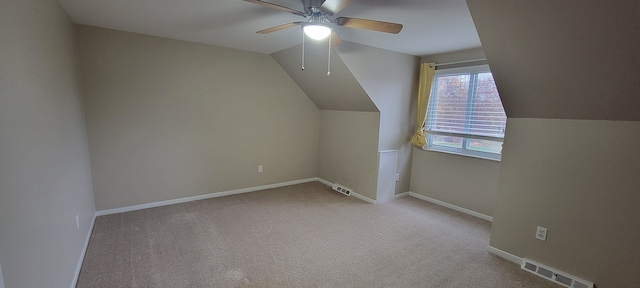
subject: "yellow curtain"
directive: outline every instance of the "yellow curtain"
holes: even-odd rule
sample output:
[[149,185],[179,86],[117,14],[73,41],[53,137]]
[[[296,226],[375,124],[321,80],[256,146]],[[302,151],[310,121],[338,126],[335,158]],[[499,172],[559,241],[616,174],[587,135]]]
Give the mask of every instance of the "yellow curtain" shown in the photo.
[[417,129],[411,141],[414,146],[418,147],[422,147],[426,145],[426,140],[423,128],[424,124],[426,120],[427,110],[428,105],[432,86],[435,74],[435,63],[422,63],[421,66],[419,88],[418,100],[417,123]]

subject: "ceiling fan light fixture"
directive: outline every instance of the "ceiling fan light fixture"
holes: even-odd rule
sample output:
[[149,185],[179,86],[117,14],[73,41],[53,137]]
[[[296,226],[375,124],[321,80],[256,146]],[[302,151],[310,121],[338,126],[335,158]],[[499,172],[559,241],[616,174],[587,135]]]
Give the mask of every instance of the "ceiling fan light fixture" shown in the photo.
[[328,37],[331,33],[332,29],[329,27],[323,24],[315,23],[311,23],[309,24],[303,25],[303,30],[306,35],[311,38],[315,40],[322,40]]

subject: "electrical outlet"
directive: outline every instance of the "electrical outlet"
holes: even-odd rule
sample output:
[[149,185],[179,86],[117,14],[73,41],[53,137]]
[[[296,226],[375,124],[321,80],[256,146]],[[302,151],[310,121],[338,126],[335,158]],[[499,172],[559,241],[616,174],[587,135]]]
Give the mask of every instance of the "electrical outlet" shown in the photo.
[[542,227],[538,226],[536,232],[536,239],[543,241],[546,241],[547,233],[547,228]]
[[263,165],[258,165],[258,172],[261,173],[263,172]]
[[397,173],[396,172],[395,181],[399,181],[400,179],[400,175],[401,174]]
[[76,220],[76,224],[78,230],[79,228],[79,216],[77,213],[75,218]]

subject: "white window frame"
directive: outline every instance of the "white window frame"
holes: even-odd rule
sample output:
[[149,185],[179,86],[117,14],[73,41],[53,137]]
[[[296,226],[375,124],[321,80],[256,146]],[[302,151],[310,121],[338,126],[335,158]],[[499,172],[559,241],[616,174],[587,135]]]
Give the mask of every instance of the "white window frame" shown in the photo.
[[[443,132],[430,130],[431,123],[427,120],[425,123],[425,134],[427,139],[427,143],[424,149],[432,151],[441,152],[460,155],[491,160],[500,161],[502,154],[498,153],[485,152],[469,149],[469,142],[473,139],[489,140],[503,143],[503,137],[495,137]],[[472,66],[444,69],[439,69],[435,71],[435,78],[432,86],[431,97],[427,110],[427,119],[430,113],[433,109],[431,101],[438,88],[437,77],[443,75],[476,73],[491,72],[488,65],[478,65],[476,66]],[[459,137],[463,139],[462,148],[452,147],[434,144],[432,135]]]

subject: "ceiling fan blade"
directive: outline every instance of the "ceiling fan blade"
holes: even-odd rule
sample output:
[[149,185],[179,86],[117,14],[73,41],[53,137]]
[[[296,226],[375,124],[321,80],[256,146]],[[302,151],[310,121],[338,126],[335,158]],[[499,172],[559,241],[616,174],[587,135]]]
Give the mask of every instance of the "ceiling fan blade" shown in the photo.
[[297,15],[301,16],[305,16],[305,13],[300,11],[283,6],[259,0],[242,0],[248,2],[265,6],[274,9],[291,13]]
[[353,1],[354,0],[327,0],[321,5],[320,9],[332,15],[337,13],[343,9]]
[[332,47],[336,47],[342,45],[342,41],[341,40],[335,31],[332,31],[331,38],[331,45]]
[[303,22],[292,22],[294,23],[289,23],[276,26],[258,31],[255,33],[260,34],[267,34],[285,29],[296,26],[298,26]]
[[402,24],[372,20],[357,18],[339,17],[335,19],[337,25],[352,28],[364,29],[394,34],[398,34],[402,30],[403,26]]

